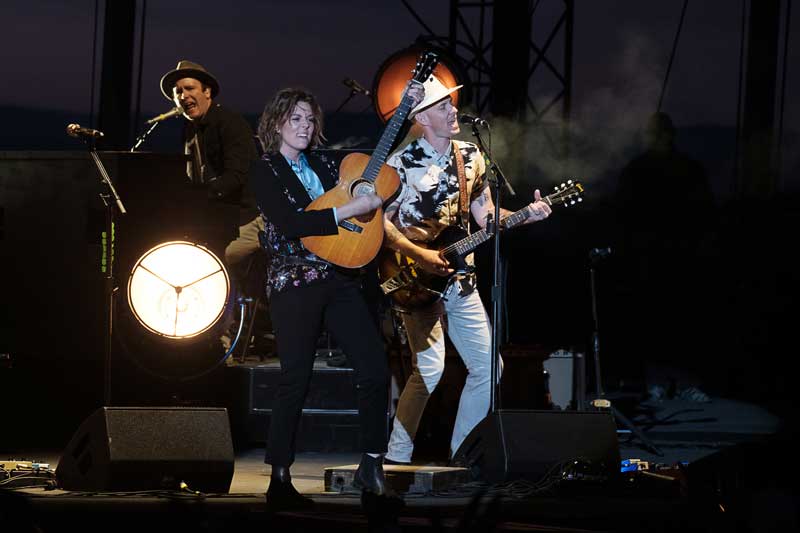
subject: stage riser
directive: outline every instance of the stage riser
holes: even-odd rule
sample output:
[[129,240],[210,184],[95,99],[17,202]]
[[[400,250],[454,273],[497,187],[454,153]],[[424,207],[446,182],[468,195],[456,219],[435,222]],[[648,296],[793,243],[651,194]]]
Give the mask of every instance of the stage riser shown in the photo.
[[[467,468],[455,467],[384,465],[385,476],[387,481],[395,491],[406,493],[425,494],[435,491],[442,491],[470,481],[470,476]],[[356,490],[352,486],[358,464],[325,468],[325,492],[344,492]]]

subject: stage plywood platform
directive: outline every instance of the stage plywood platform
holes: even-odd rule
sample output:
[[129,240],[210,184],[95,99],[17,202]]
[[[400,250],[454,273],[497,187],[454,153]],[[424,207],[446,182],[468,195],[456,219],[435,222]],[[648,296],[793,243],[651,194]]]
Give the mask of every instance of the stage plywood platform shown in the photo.
[[[467,468],[426,465],[385,465],[384,469],[386,480],[396,491],[408,494],[426,494],[450,489],[471,481]],[[324,489],[329,492],[343,492],[351,490],[358,463],[340,466],[326,467],[324,471]]]

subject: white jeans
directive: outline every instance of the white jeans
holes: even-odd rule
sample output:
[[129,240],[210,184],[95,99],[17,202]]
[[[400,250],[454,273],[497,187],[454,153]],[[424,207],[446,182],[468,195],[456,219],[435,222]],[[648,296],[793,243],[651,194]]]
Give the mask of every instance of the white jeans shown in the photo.
[[455,282],[445,294],[446,299],[426,309],[402,315],[412,354],[413,370],[400,396],[386,457],[391,460],[401,462],[410,462],[413,451],[413,443],[425,405],[443,374],[445,362],[445,330],[468,370],[466,381],[461,395],[450,446],[450,457],[454,454],[470,431],[488,414],[491,390],[491,336],[489,320],[477,289],[465,295],[460,295],[460,284]]

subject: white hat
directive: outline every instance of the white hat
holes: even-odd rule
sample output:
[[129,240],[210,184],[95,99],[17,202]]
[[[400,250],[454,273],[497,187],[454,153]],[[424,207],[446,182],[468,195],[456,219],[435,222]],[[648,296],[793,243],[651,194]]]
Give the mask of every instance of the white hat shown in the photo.
[[425,93],[422,101],[414,108],[409,113],[408,118],[411,119],[418,113],[447,97],[447,96],[461,88],[463,84],[452,88],[448,88],[440,81],[438,77],[431,75],[423,84]]

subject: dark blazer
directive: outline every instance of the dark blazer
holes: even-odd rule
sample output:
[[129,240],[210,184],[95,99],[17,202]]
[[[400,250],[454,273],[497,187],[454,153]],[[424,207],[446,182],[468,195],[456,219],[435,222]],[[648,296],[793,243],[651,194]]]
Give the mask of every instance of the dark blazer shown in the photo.
[[[304,211],[312,199],[281,153],[270,153],[253,163],[250,173],[250,183],[257,205],[265,223],[265,229],[260,238],[262,247],[271,258],[267,281],[270,290],[282,291],[287,288],[305,286],[331,277],[336,268],[331,264],[317,257],[303,246],[299,238],[314,235],[334,235],[338,231],[333,209]],[[338,170],[334,162],[327,156],[311,152],[306,154],[309,165],[320,178],[323,188],[327,191],[337,183]]]
[[212,199],[239,205],[240,210],[239,225],[249,222],[257,215],[254,198],[248,188],[248,171],[253,161],[257,159],[257,148],[252,128],[241,115],[214,102],[204,117],[197,122],[187,121],[184,131],[184,143],[198,132],[203,159],[208,167],[202,181],[208,184],[209,195]]

